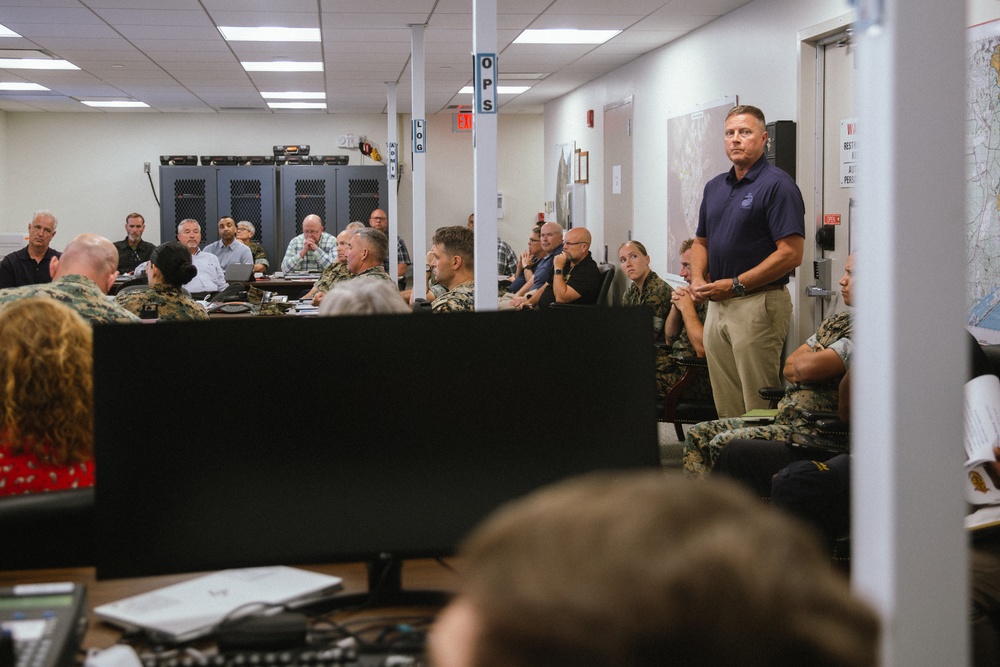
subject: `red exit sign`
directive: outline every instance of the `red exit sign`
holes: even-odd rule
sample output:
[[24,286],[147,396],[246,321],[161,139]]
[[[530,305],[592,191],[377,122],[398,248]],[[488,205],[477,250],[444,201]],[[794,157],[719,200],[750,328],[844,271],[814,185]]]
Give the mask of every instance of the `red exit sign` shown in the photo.
[[453,115],[453,132],[471,132],[473,129],[473,112],[460,112]]

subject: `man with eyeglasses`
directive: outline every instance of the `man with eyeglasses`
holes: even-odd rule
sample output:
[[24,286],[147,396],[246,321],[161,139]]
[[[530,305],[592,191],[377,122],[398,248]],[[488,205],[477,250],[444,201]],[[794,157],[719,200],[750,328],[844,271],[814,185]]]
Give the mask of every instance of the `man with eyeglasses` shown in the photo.
[[50,248],[51,239],[56,235],[57,220],[53,214],[45,209],[34,213],[32,220],[28,227],[28,243],[26,247],[6,255],[0,262],[0,289],[34,284],[51,283],[50,263],[51,259],[60,257],[61,253]]
[[[405,243],[402,237],[397,235],[397,278],[403,279],[406,273],[408,267],[412,262]],[[370,215],[368,223],[370,227],[377,229],[388,236],[388,220],[387,213],[381,209],[375,209]],[[388,257],[387,256],[382,267],[389,273]]]
[[529,237],[526,251],[522,253],[518,258],[514,274],[514,279],[507,291],[516,294],[526,283],[533,280],[533,274],[535,266],[540,259],[545,255],[541,249],[540,236],[541,226],[539,225],[533,228]]
[[553,273],[551,283],[546,286],[538,302],[539,307],[546,307],[552,303],[586,305],[592,305],[596,303],[602,279],[599,269],[589,250],[592,239],[590,232],[585,228],[574,228],[566,232],[562,253],[553,256]]
[[540,234],[540,241],[542,249],[546,254],[535,266],[532,282],[526,284],[509,302],[510,306],[518,309],[537,306],[546,287],[552,284],[553,276],[553,258],[563,253],[563,228],[556,222],[547,222],[542,226]]

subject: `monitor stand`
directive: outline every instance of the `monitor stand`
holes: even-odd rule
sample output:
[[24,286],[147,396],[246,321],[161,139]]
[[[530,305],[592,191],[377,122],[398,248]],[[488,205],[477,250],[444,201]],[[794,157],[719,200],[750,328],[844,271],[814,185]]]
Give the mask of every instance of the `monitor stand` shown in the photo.
[[452,594],[444,591],[436,590],[406,590],[402,588],[402,575],[403,559],[387,553],[382,553],[376,558],[366,562],[368,592],[344,595],[339,595],[326,601],[323,606],[330,609],[339,609],[355,607],[396,607],[400,606],[423,607],[443,607],[450,601]]

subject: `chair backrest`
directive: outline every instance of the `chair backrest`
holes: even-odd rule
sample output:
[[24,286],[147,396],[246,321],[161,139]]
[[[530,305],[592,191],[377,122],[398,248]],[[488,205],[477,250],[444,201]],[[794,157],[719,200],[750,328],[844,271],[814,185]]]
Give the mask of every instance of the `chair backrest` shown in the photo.
[[94,488],[34,493],[0,498],[0,534],[8,548],[0,549],[0,570],[35,569],[65,567],[92,566],[95,562],[94,517]]
[[602,280],[595,305],[600,306],[608,306],[612,305],[609,296],[615,276],[615,265],[608,263],[600,264],[598,268],[602,275]]

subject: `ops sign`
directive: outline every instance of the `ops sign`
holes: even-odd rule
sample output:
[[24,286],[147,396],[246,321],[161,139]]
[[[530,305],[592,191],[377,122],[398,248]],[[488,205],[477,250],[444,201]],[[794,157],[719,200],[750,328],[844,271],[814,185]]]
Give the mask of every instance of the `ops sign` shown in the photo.
[[484,114],[497,114],[497,82],[496,54],[482,53],[475,56],[475,94],[476,112]]

